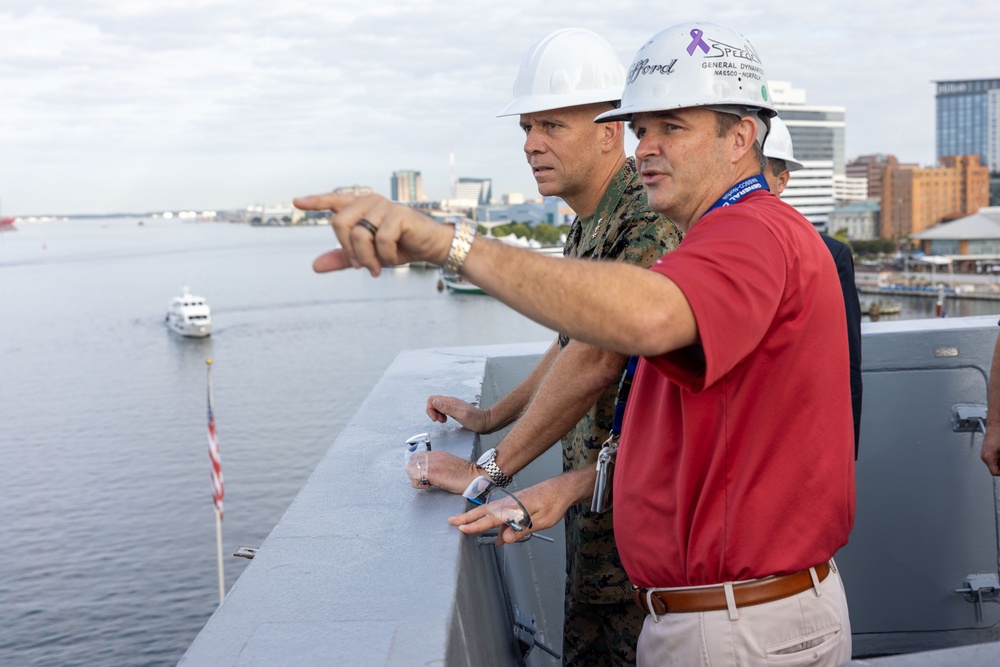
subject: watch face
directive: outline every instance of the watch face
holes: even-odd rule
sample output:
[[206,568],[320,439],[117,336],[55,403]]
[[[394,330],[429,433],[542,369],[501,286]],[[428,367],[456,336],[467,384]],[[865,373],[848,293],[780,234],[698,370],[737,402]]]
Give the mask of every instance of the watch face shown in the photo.
[[491,461],[495,456],[495,449],[491,448],[482,454],[478,460],[477,465],[481,466]]

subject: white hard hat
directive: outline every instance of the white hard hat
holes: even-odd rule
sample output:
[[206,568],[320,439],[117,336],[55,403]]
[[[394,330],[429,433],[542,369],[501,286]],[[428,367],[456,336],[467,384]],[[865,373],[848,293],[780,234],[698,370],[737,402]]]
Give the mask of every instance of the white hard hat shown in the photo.
[[797,171],[804,166],[794,158],[792,140],[788,129],[778,116],[771,118],[770,125],[770,130],[765,141],[763,152],[766,157],[784,160],[789,172]]
[[550,33],[532,46],[522,60],[514,86],[514,100],[499,113],[498,117],[515,115],[602,102],[616,102],[620,99],[625,80],[624,69],[614,49],[603,37],[592,31],[580,28],[566,28]]
[[632,114],[690,107],[719,106],[728,108],[741,107],[748,115],[774,116],[767,78],[757,52],[745,37],[728,28],[714,24],[698,22],[675,25],[656,34],[639,49],[628,71],[620,108],[598,115],[597,121],[631,120]]

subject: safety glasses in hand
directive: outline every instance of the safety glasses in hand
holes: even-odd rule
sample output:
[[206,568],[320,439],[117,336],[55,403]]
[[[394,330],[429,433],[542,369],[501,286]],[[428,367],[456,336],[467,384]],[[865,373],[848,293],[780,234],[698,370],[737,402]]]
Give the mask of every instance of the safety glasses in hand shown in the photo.
[[419,480],[420,486],[429,486],[428,475],[429,452],[431,447],[428,433],[422,433],[413,436],[405,441],[406,447],[404,454],[405,467],[410,480]]
[[531,521],[529,513],[519,499],[510,492],[496,485],[487,476],[479,476],[467,488],[462,495],[475,505],[485,505],[489,514],[498,519],[516,531],[520,532],[531,528]]

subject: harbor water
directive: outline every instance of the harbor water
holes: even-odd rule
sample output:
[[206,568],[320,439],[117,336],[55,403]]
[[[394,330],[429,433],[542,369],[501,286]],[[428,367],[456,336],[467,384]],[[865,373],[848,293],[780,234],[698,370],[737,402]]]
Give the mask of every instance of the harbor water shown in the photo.
[[[207,440],[206,359],[212,358],[216,421],[225,486],[223,537],[226,588],[233,586],[248,560],[229,556],[240,546],[259,547],[380,375],[401,349],[547,340],[554,335],[487,296],[438,293],[436,270],[390,270],[378,281],[359,270],[320,276],[311,271],[313,257],[335,245],[329,227],[266,228],[232,224],[114,218],[24,225],[0,238],[0,665],[106,666],[175,664],[218,604],[215,534]],[[163,325],[167,304],[184,286],[209,300],[215,331],[208,339],[182,339]],[[407,483],[401,472],[399,480],[372,480],[373,495],[381,483]]]
[[[131,218],[108,218],[21,225],[18,232],[0,234],[0,665],[173,665],[218,605],[214,518],[207,447],[206,359],[212,358],[216,421],[226,493],[223,538],[226,587],[232,587],[248,561],[230,556],[240,546],[256,547],[262,542],[392,359],[403,349],[549,340],[554,335],[487,296],[439,293],[436,270],[389,270],[377,281],[361,270],[318,276],[310,268],[313,257],[335,245],[327,227],[272,228]],[[207,339],[185,339],[167,331],[163,321],[168,301],[186,285],[211,305],[215,332]],[[1000,313],[1000,302],[946,300],[945,311],[952,316]],[[882,319],[935,317],[934,298],[901,297],[902,312]],[[407,484],[401,472],[399,480],[371,480],[371,494],[384,483]]]

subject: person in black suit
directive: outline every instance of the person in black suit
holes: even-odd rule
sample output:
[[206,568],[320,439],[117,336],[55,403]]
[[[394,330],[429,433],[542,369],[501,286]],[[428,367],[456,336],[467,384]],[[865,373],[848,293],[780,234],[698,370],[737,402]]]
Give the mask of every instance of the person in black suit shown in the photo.
[[[855,444],[855,459],[858,453],[863,388],[861,368],[861,309],[855,281],[853,256],[849,246],[825,234],[820,235],[834,259],[838,272],[844,297],[850,357],[850,378]],[[764,153],[768,160],[768,168],[764,174],[772,193],[779,197],[790,179],[790,172],[804,168],[793,156],[791,135],[779,117],[771,118],[771,128],[764,145]]]

